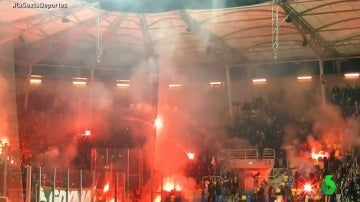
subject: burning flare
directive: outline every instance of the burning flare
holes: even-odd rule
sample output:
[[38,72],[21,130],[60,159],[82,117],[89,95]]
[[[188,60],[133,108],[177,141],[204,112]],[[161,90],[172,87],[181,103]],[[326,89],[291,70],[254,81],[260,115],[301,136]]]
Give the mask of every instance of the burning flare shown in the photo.
[[106,193],[108,192],[110,188],[110,184],[109,183],[105,184],[105,185],[103,189],[103,192]]
[[155,120],[154,124],[157,130],[163,128],[164,124],[163,126],[163,122],[161,118],[157,117]]
[[181,191],[182,188],[180,184],[175,183],[173,177],[166,177],[168,178],[164,178],[163,190],[169,192],[174,191],[172,190]]
[[193,160],[195,159],[195,154],[192,152],[186,152],[186,154],[188,158],[188,159]]
[[306,183],[303,188],[304,192],[312,192],[312,185],[310,183]]

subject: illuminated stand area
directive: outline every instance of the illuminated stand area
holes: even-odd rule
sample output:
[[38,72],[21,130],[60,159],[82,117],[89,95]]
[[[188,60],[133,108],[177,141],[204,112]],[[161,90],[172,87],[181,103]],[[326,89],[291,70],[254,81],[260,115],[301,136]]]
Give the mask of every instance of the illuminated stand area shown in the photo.
[[[61,48],[68,52],[64,55],[72,55],[77,60],[82,52],[70,45],[83,39],[90,44],[94,44],[95,34],[97,40],[96,49],[97,59],[95,63],[87,64],[86,57],[81,57],[81,62],[74,62],[74,66],[68,68],[76,71],[78,75],[71,75],[72,79],[73,95],[69,97],[72,102],[78,98],[76,109],[87,108],[81,100],[81,91],[86,95],[86,100],[92,103],[88,107],[91,112],[104,101],[112,101],[112,94],[107,92],[105,87],[92,91],[96,85],[96,75],[102,71],[106,71],[102,64],[111,58],[108,62],[115,67],[131,67],[133,63],[126,63],[127,53],[133,53],[125,48],[123,52],[111,52],[112,48],[106,49],[106,46],[117,40],[108,40],[120,35],[120,41],[127,41],[126,35],[133,35],[133,28],[129,34],[117,34],[116,30],[120,28],[127,31],[129,23],[123,22],[128,17],[139,20],[139,34],[143,35],[140,41],[140,47],[146,46],[145,58],[158,54],[154,59],[154,63],[159,63],[154,72],[145,70],[146,76],[133,83],[137,85],[153,86],[152,89],[134,90],[136,97],[142,95],[146,97],[156,97],[150,105],[150,111],[155,111],[155,116],[146,116],[145,120],[152,120],[157,117],[162,117],[164,122],[155,119],[155,125],[161,129],[156,128],[155,133],[146,131],[138,132],[147,137],[148,142],[144,149],[144,155],[149,162],[144,163],[142,151],[135,149],[125,149],[93,148],[91,152],[91,170],[86,171],[66,169],[38,167],[27,167],[26,184],[26,202],[35,201],[81,201],[85,202],[92,201],[124,201],[137,200],[142,192],[152,196],[141,197],[141,201],[167,201],[168,196],[174,192],[181,192],[189,202],[192,196],[196,195],[197,186],[196,182],[188,178],[185,174],[185,167],[200,156],[199,149],[205,142],[219,150],[216,143],[221,137],[220,133],[214,129],[217,123],[215,112],[224,106],[229,106],[228,113],[233,114],[233,100],[247,100],[243,96],[251,97],[256,95],[254,88],[263,89],[266,93],[266,88],[274,82],[271,78],[265,78],[261,75],[246,75],[253,78],[251,86],[249,89],[246,81],[235,86],[236,80],[230,81],[230,65],[244,62],[243,58],[239,56],[239,60],[227,61],[228,56],[234,58],[232,48],[226,44],[238,45],[234,49],[242,51],[247,48],[247,43],[251,46],[259,41],[264,45],[263,42],[270,41],[249,35],[247,39],[238,44],[229,41],[224,33],[215,31],[211,25],[207,25],[206,21],[215,24],[213,20],[214,12],[200,11],[211,17],[202,19],[203,23],[198,23],[193,17],[197,15],[194,11],[182,11],[176,12],[179,16],[171,16],[175,13],[171,12],[170,20],[172,25],[167,28],[175,31],[175,35],[162,29],[163,20],[152,20],[151,16],[142,15],[130,16],[116,16],[117,21],[108,21],[105,16],[110,13],[104,12],[103,17],[99,11],[94,15],[93,9],[87,17],[95,17],[87,22],[94,22],[96,17],[97,33],[93,32],[94,25],[83,21],[82,14],[78,15],[74,12],[64,13],[71,19],[58,15],[64,28],[70,28],[68,32],[60,37],[66,39],[63,43],[53,44],[53,35],[56,31],[47,32],[48,28],[42,27],[42,24],[52,24],[57,25],[57,23],[45,23],[58,19],[51,16],[49,21],[45,20],[38,24],[33,21],[24,21],[24,26],[33,25],[37,26],[44,31],[44,36],[49,38],[43,38],[40,44],[36,42],[39,36],[35,36],[35,40],[22,33],[31,33],[32,28],[24,27],[17,22],[15,27],[20,31],[13,35],[5,31],[0,34],[0,40],[11,41],[17,37],[22,44],[16,48],[21,50],[24,45],[34,43],[24,54],[28,55],[30,59],[27,67],[20,70],[27,72],[27,77],[34,89],[43,86],[49,91],[55,90],[46,86],[51,76],[32,70],[48,69],[46,64],[35,64],[51,61],[51,55],[56,52],[56,57],[63,55]],[[5,77],[0,79],[1,83],[0,100],[0,117],[6,120],[0,120],[1,154],[1,184],[3,190],[0,194],[8,196],[13,201],[22,201],[22,195],[15,186],[22,181],[18,176],[19,170],[18,145],[16,115],[13,79],[14,78],[13,65],[10,61],[14,61],[12,47],[2,46],[0,57],[6,59],[0,63],[2,70],[1,75]],[[274,165],[275,152],[270,149],[265,149],[260,152],[256,149],[237,149],[225,151],[217,159],[233,170],[237,170],[247,177],[242,178],[242,188],[250,190],[259,188],[257,183],[268,176],[271,169]],[[282,54],[277,54],[279,28],[286,38],[291,34],[286,31],[291,29],[282,29],[279,24],[284,16],[299,17],[288,8],[279,14],[277,7],[273,8],[273,47],[275,59],[296,58],[297,54],[287,49],[278,50]],[[202,75],[211,71],[206,65],[215,63],[211,58],[215,58],[220,56],[214,65],[217,71],[210,77],[203,80],[217,80],[209,83],[214,87],[209,90],[208,86],[188,85],[192,80],[195,84]],[[296,78],[305,85],[310,84],[312,79],[318,83],[320,79],[323,98],[325,98],[325,86],[323,61],[319,61],[320,77],[303,76]],[[196,49],[206,50],[204,58],[186,49],[186,55],[172,51],[178,49],[176,41],[186,45],[192,43]],[[197,69],[195,65],[183,63],[183,61],[199,60],[205,68],[205,72],[192,72],[190,78],[180,74],[185,69]],[[310,36],[298,36],[289,41],[297,42],[303,37],[306,43],[300,52],[314,54],[305,47],[308,42],[312,45],[317,45],[319,41],[314,39],[318,34],[310,33]],[[254,30],[245,27],[240,23],[254,20],[249,18],[239,18],[239,22],[235,22],[240,31],[226,29],[217,29],[227,32],[237,33],[246,30]],[[263,48],[254,46],[249,52],[245,51],[246,57],[257,60],[262,57],[256,53]],[[129,80],[122,80],[111,74],[113,80],[118,79],[116,84],[117,88],[130,88]],[[144,117],[138,118],[132,115],[116,119],[116,124],[120,124],[126,119],[141,122]],[[89,117],[101,117],[102,113],[89,113],[79,113],[80,122]],[[65,67],[69,64],[73,65],[72,61],[61,57],[55,59],[65,63],[61,65],[51,64],[54,68],[59,67]],[[203,43],[202,39],[194,42],[192,38],[184,40],[175,36],[182,35],[187,37],[198,36],[205,38],[203,47],[198,45]],[[94,120],[86,120],[90,126],[96,127],[105,125],[100,120],[97,124]],[[56,138],[56,132],[63,131],[60,124],[59,130],[53,129],[45,135]],[[319,161],[319,157],[325,157],[325,152],[312,153],[314,160]],[[256,18],[256,27],[262,28],[259,33],[263,34],[264,23]],[[177,17],[182,19],[178,30],[174,28],[173,22]],[[77,125],[74,114],[70,114],[69,126]],[[293,80],[283,85],[291,90],[296,89]],[[212,173],[212,181],[225,180],[218,174]],[[55,162],[41,165],[53,167],[61,162],[57,157]],[[305,184],[303,190],[309,192],[313,190],[311,184]],[[102,49],[102,30],[106,31],[104,37],[104,49]],[[359,78],[358,72],[344,76]],[[68,23],[76,16],[80,19],[75,19],[79,24]],[[226,73],[226,82],[217,75]],[[81,63],[80,67],[87,74],[83,75],[76,65]],[[264,9],[254,9],[262,11],[270,10],[270,6],[264,6]],[[241,16],[231,16],[222,19],[236,19]],[[27,92],[24,109],[30,99]],[[114,42],[115,51],[122,46]],[[68,143],[69,138],[64,135],[61,139]],[[32,149],[37,147],[39,142],[31,144]],[[142,171],[146,168],[151,170],[151,177],[147,176],[149,170]],[[321,28],[332,27],[331,22]],[[20,56],[15,59],[21,62],[24,58]],[[65,90],[66,86],[60,85],[58,89]],[[301,34],[308,33],[308,30],[302,30]],[[135,58],[136,61],[141,61],[143,57]],[[266,18],[266,29],[270,29]],[[115,108],[109,107],[108,111],[114,111]],[[105,24],[110,24],[109,29],[105,28]],[[47,48],[41,47],[37,48],[38,44],[43,45]],[[154,64],[143,65],[151,68]],[[50,115],[46,114],[45,119],[50,119]],[[104,94],[108,95],[109,99],[104,99]],[[236,144],[237,148],[247,148]],[[255,13],[246,16],[259,16]],[[33,99],[34,102],[40,102],[40,99]],[[76,28],[66,26],[75,24]],[[120,140],[120,135],[113,139]],[[93,59],[93,51],[85,51],[90,52]],[[151,185],[143,185],[151,181]],[[63,68],[57,68],[55,72],[59,73],[58,70]],[[237,11],[228,14],[241,13]],[[165,44],[161,38],[166,38]],[[150,50],[156,47],[158,51]],[[222,55],[223,51],[230,53]],[[45,125],[45,122],[40,122],[40,125]],[[104,132],[98,135],[106,136]],[[162,33],[169,33],[168,37]],[[116,115],[123,115],[123,113],[116,113]],[[75,147],[77,144],[67,145]],[[90,91],[88,95],[83,92]],[[281,45],[280,49],[287,46]],[[167,86],[173,91],[168,91]],[[102,20],[108,22],[102,24]],[[103,112],[99,108],[97,112]],[[334,35],[332,33],[323,35]],[[110,37],[105,35],[116,35]],[[0,27],[7,27],[7,24]],[[40,14],[41,19],[44,14]],[[287,25],[293,29],[292,25]],[[307,41],[307,37],[312,40]],[[270,44],[265,45],[270,48]],[[214,165],[219,162],[214,161]],[[226,68],[226,72],[222,71]],[[62,154],[64,150],[60,150]]]

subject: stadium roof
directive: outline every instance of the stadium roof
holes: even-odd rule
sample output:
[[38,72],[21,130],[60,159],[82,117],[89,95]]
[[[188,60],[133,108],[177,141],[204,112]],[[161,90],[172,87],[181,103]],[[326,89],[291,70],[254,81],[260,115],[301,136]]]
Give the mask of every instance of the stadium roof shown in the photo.
[[[13,43],[15,60],[19,65],[32,66],[60,66],[94,68],[127,69],[137,66],[151,56],[165,57],[170,58],[174,65],[183,67],[206,66],[232,66],[253,63],[306,60],[323,60],[360,57],[360,0],[287,0],[239,6],[234,3],[214,4],[207,4],[203,7],[199,4],[186,5],[186,1],[176,5],[173,10],[168,6],[159,12],[159,8],[147,10],[140,6],[137,10],[131,7],[107,4],[73,0],[56,0],[57,8],[22,8],[8,0],[2,0],[0,4],[0,26],[10,35],[0,38],[0,46],[9,43]],[[44,6],[46,1],[28,1],[36,6]],[[246,1],[251,4],[263,1]]]

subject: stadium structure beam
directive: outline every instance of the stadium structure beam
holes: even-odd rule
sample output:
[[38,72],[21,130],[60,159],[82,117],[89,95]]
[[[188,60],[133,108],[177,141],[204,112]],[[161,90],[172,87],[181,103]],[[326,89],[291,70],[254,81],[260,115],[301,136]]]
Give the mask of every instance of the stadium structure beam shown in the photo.
[[[329,7],[328,6],[337,4],[348,3],[348,0],[340,0],[338,1],[328,2],[324,2],[324,3],[310,8],[301,12],[300,14],[303,15],[308,15],[308,13],[313,14],[309,12],[325,7]],[[317,14],[316,12],[313,13]],[[335,12],[330,12],[333,13]]]
[[[254,62],[240,63],[236,65],[229,66],[233,68],[246,66],[248,65],[259,66],[273,64],[283,64],[287,63],[306,62],[313,62],[318,61],[320,60],[315,58],[313,59],[295,59],[281,60],[266,62]],[[346,57],[331,57],[325,58],[321,61],[332,61],[339,60],[356,59],[360,59],[360,56],[348,56]]]
[[[31,65],[33,65],[50,56],[63,49],[74,42],[81,36],[83,35],[85,31],[93,27],[94,26],[96,17],[94,17],[80,23],[76,26],[75,26],[70,29],[63,31],[52,36],[41,42],[33,45],[33,47],[29,47],[28,49],[29,51],[24,52],[25,60]],[[52,42],[57,41],[55,40],[59,38],[63,39],[60,44],[53,45]],[[41,47],[36,49],[36,46],[40,46]],[[64,35],[69,37],[60,37]],[[106,13],[104,15],[108,16]]]
[[[149,30],[149,26],[144,15],[143,14],[139,14],[138,16],[140,20],[141,24],[141,30],[143,37],[147,54],[148,58],[149,57],[148,61],[150,69],[150,73],[152,82],[152,93],[153,97],[152,104],[154,108],[154,115],[153,120],[156,120],[158,115],[158,107],[159,91],[159,87],[160,77],[159,79],[160,70],[159,72],[160,67],[157,55],[156,55],[151,37]],[[150,184],[150,201],[154,201],[154,169],[151,169]],[[154,127],[153,146],[153,151],[155,154],[152,158],[154,158],[151,160],[155,163],[156,147],[156,145],[157,127]],[[161,197],[163,196],[162,189],[161,190]]]
[[[25,96],[23,109],[26,111],[28,106],[29,94],[30,89],[29,91],[30,85],[28,81],[27,84],[27,88],[25,88]],[[27,77],[28,80],[30,80],[32,74],[33,68],[34,67],[30,65],[28,68]]]
[[225,40],[211,31],[206,27],[200,23],[186,12],[186,10],[179,10],[178,13],[180,17],[184,20],[190,29],[209,39],[210,42],[214,43],[216,47],[214,48],[219,48],[223,52],[225,53],[221,59],[224,60],[224,59],[229,61],[226,62],[231,63],[229,60],[231,60],[235,57],[239,58],[239,56],[242,61],[248,61],[248,58],[247,58],[243,55],[238,52],[232,47],[224,41]]
[[227,96],[228,100],[227,99],[228,103],[228,107],[229,113],[231,120],[233,117],[233,106],[232,101],[233,103],[232,98],[232,91],[230,70],[231,67],[227,66],[225,71],[226,77]]
[[[51,67],[60,68],[77,69],[83,69],[90,70],[91,68],[90,66],[80,65],[73,65],[57,64],[39,63],[38,63],[33,67]],[[97,70],[112,70],[121,72],[124,71],[129,71],[130,67],[123,67],[123,68],[116,66],[104,66],[98,67],[100,66],[95,66],[94,69]],[[28,63],[22,61],[18,61],[17,59],[16,63],[21,66],[28,66]]]
[[325,83],[324,65],[322,60],[319,60],[319,68],[320,78],[321,94],[322,102],[325,103],[326,101]]
[[138,16],[140,20],[141,24],[141,30],[145,46],[148,58],[149,57],[154,55],[152,54],[155,54],[153,45],[150,33],[149,32],[149,27],[146,21],[146,19],[144,15],[143,14],[139,14]]
[[116,20],[112,23],[111,24],[109,28],[107,29],[103,35],[103,47],[102,45],[103,50],[102,51],[106,49],[110,44],[110,43],[114,37],[115,36],[116,36],[117,31],[120,27],[126,16],[118,16]]
[[324,58],[331,57],[335,57],[341,55],[336,51],[337,50],[333,47],[318,33],[316,31],[291,5],[287,2],[283,1],[278,4],[283,8],[283,10],[287,13],[289,13],[289,17],[303,38],[308,43],[303,45],[309,45],[312,50],[313,50],[316,56],[319,60],[323,60]]
[[[13,25],[25,23],[30,24],[29,20],[30,21],[36,21],[36,23],[27,26],[27,29],[17,32],[10,36],[6,38],[2,39],[0,39],[0,45],[4,43],[8,42],[24,34],[34,30],[41,27],[44,23],[46,20],[46,23],[53,23],[58,20],[65,16],[62,10],[63,9],[57,9],[59,10],[54,10],[56,11],[42,13],[38,15],[27,17],[29,18],[22,18],[13,22],[11,22],[10,26]],[[77,5],[70,8],[70,12],[76,12],[80,10],[84,9],[84,7],[79,5]],[[65,10],[68,12],[68,9]]]
[[67,29],[62,30],[53,34],[50,36],[39,40],[32,43],[26,44],[26,46],[22,46],[16,47],[16,50],[27,49],[32,49],[39,45],[43,45],[43,44],[52,42],[53,40],[58,38],[67,33],[77,28],[77,27],[81,27],[86,23],[89,21],[96,21],[96,15],[93,16],[95,17],[91,17],[87,19],[84,20],[84,21],[77,23],[79,24],[74,25]]

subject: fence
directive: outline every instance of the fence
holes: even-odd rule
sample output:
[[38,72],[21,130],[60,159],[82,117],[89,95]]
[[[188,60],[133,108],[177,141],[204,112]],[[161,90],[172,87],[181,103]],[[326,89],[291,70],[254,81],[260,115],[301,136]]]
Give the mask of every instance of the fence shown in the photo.
[[143,187],[143,164],[143,159],[142,150],[138,149],[100,148],[102,149],[93,149],[92,154],[92,162],[91,169],[85,170],[62,168],[55,168],[45,167],[31,166],[21,167],[20,162],[6,158],[5,152],[1,151],[0,166],[1,183],[0,184],[0,201],[5,201],[9,200],[14,201],[39,202],[53,202],[57,201],[76,202],[102,202],[109,201],[118,202],[129,201],[132,197],[133,192],[136,188]]
[[32,201],[39,202],[53,202],[57,201],[76,202],[110,201],[111,200],[115,202],[125,201],[125,174],[117,172],[112,173],[108,172],[97,172],[80,170],[48,168],[36,167],[28,166],[26,169],[26,182],[25,201],[28,202]]
[[232,159],[248,160],[261,159],[275,159],[275,150],[273,149],[266,148],[261,151],[260,151],[257,149],[235,149],[223,150],[222,153],[221,152],[223,158]]

